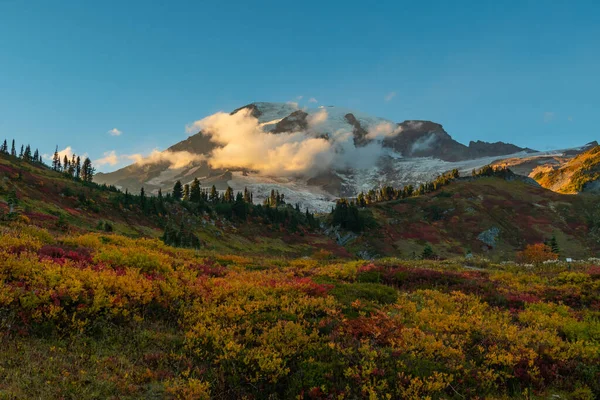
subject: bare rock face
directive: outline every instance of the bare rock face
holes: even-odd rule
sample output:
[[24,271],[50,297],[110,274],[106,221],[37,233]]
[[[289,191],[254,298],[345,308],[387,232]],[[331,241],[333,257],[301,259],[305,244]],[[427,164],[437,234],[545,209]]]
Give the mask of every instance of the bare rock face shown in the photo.
[[272,133],[294,132],[303,131],[308,128],[307,113],[301,110],[298,110],[293,112],[288,116],[284,118],[275,125],[275,127],[272,131]]
[[402,154],[406,157],[432,157],[447,161],[457,161],[467,159],[468,148],[462,144],[456,141],[443,129],[442,125],[429,121],[424,121],[408,120],[397,125],[401,128],[401,133],[393,137],[384,140],[384,146],[389,147]]
[[250,110],[250,115],[258,119],[262,114],[262,112],[256,104],[252,103],[236,109],[231,112],[230,115],[233,115],[240,111],[244,109],[246,109]]
[[372,141],[367,138],[368,133],[367,130],[362,127],[360,123],[352,113],[345,114],[346,121],[353,127],[353,142],[356,147],[364,147],[366,145]]
[[471,141],[468,146],[469,158],[477,158],[493,156],[502,155],[514,154],[523,151],[530,152],[534,152],[533,150],[526,148],[522,148],[512,144],[506,143],[500,141],[498,142],[492,143],[481,141]]

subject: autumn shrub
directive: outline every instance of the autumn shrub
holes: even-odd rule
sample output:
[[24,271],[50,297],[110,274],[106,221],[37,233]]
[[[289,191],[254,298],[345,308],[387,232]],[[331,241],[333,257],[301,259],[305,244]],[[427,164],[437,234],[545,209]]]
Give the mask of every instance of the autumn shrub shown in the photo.
[[517,253],[517,261],[522,263],[533,264],[540,264],[545,261],[558,259],[558,254],[552,252],[549,246],[542,243],[533,244],[527,245],[523,251]]

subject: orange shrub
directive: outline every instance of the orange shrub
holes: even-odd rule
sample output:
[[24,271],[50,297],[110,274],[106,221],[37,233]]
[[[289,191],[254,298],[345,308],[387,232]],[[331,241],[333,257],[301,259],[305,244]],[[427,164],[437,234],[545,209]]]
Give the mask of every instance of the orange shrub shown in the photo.
[[545,261],[558,259],[558,254],[552,252],[550,247],[542,243],[536,243],[538,244],[527,245],[523,251],[517,253],[517,259],[519,262],[526,263],[539,264]]

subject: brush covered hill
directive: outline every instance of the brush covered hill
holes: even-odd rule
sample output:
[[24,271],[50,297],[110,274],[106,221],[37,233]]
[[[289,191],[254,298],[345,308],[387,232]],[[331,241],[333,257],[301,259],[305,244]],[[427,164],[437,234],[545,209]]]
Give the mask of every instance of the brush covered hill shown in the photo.
[[[28,162],[0,153],[0,219],[17,219],[48,230],[56,234],[81,234],[91,232],[112,232],[131,237],[164,238],[167,232],[167,242],[188,247],[241,254],[258,254],[265,253],[295,256],[303,256],[322,251],[339,256],[350,256],[344,248],[315,229],[316,221],[312,221],[313,227],[308,227],[306,214],[289,205],[280,206],[276,209],[244,204],[246,219],[231,218],[231,204],[204,204],[204,208],[196,204],[169,200],[166,195],[163,199],[147,196],[143,205],[140,196],[121,192],[112,187],[83,182],[63,173],[55,171],[42,164]],[[11,206],[15,212],[9,216],[11,197],[16,198],[16,205]]]
[[570,194],[582,192],[600,192],[600,146],[596,146],[578,155],[561,165],[555,166],[541,166],[533,170],[530,175],[542,186],[557,192]]
[[516,253],[526,245],[546,241],[555,236],[563,257],[587,257],[595,255],[600,248],[598,229],[600,217],[597,195],[584,195],[578,196],[562,195],[541,187],[528,179],[515,176],[509,179],[495,177],[461,178],[429,194],[398,200],[371,204],[362,211],[367,225],[366,231],[345,245],[351,253],[372,257],[392,254],[409,258],[421,257],[425,247],[430,246],[438,257],[463,256],[468,253],[479,254],[500,260],[512,259]]

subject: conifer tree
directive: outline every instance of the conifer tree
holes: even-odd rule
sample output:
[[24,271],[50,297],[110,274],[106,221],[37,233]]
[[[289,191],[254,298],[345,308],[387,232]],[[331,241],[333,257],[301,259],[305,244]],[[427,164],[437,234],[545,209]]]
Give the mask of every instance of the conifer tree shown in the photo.
[[190,201],[197,203],[201,203],[201,192],[200,181],[196,178],[195,178],[192,183],[191,187],[190,188]]
[[37,148],[36,149],[34,153],[33,158],[34,162],[38,163],[39,161],[39,152]]
[[92,163],[90,159],[86,157],[86,158],[83,163],[81,173],[81,179],[85,182],[92,182],[93,180],[93,176],[95,172],[95,169],[93,168]]
[[173,189],[172,194],[173,199],[177,201],[181,200],[183,196],[183,187],[180,181],[178,179],[174,185]]
[[140,191],[140,207],[143,209],[141,210],[145,210],[146,204],[146,197],[144,187],[142,187]]
[[245,202],[249,204],[252,203],[251,194],[251,192],[245,186],[244,191],[243,198]]
[[190,186],[189,184],[185,184],[184,186],[183,193],[183,200],[185,201],[189,201],[190,197]]
[[17,153],[16,152],[15,141],[13,138],[12,143],[11,152],[11,156],[16,157]]
[[229,203],[233,203],[234,199],[234,193],[232,188],[228,186],[224,194],[224,202]]
[[26,161],[32,161],[32,158],[31,149],[30,145],[27,145],[23,154],[23,159]]
[[81,174],[81,160],[79,156],[78,155],[76,159],[75,170],[75,178],[79,179]]
[[213,185],[210,192],[209,199],[211,203],[215,204],[218,202],[219,198],[219,194],[215,186],[216,185]]
[[1,147],[0,148],[0,152],[5,153],[3,154],[8,154],[8,149],[7,140],[5,139]]
[[69,160],[67,155],[65,153],[63,161],[63,166],[62,168],[63,172],[67,173],[69,169]]
[[21,145],[20,153],[19,154],[19,158],[23,159],[24,153],[24,145]]
[[60,171],[61,164],[60,163],[60,159],[58,151],[58,147],[57,145],[53,156],[52,167],[52,169],[55,171]]

